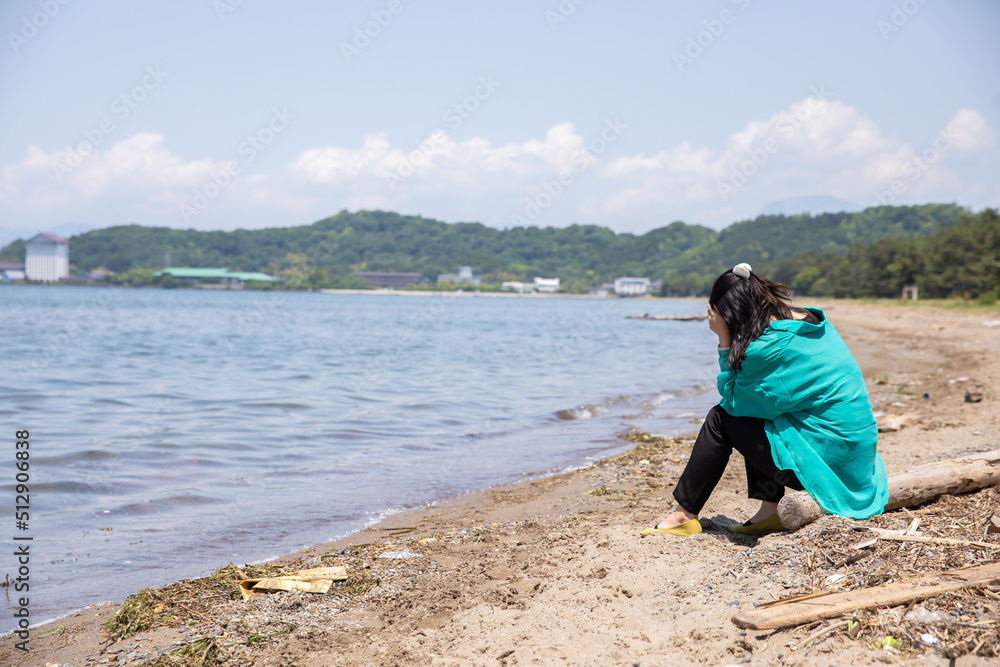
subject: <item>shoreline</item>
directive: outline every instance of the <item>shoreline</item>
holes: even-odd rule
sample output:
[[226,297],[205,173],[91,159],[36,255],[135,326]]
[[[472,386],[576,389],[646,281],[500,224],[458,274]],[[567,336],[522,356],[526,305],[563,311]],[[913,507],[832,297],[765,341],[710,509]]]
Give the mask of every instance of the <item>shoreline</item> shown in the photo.
[[[201,634],[231,653],[231,664],[330,664],[346,656],[382,664],[513,664],[518,660],[597,659],[607,663],[694,664],[704,648],[720,664],[739,662],[741,654],[792,664],[801,657],[779,651],[771,640],[745,639],[727,619],[734,599],[742,610],[754,594],[771,592],[768,577],[726,574],[750,551],[787,553],[809,529],[740,543],[709,532],[690,540],[638,540],[637,530],[668,508],[671,483],[686,459],[688,434],[601,460],[583,468],[474,492],[387,516],[365,530],[272,561],[280,566],[344,563],[356,579],[347,584],[378,582],[356,595],[279,594],[253,603],[262,614],[295,619],[295,630],[273,636],[257,648],[235,649],[222,640],[263,628],[246,619],[254,615],[243,602],[218,602],[190,617],[197,625],[142,631],[109,646],[100,625],[116,612],[117,603],[84,609],[32,630],[32,656],[18,662],[8,634],[0,644],[0,657],[17,665],[41,665],[50,660],[75,665],[110,663],[117,646],[137,656],[114,664],[136,664],[143,658]],[[981,325],[999,312],[943,309],[886,309],[881,305],[818,300],[862,366],[875,407],[895,414],[920,409],[927,423],[880,435],[880,450],[890,472],[969,449],[995,449],[998,427],[991,391],[1000,376],[1000,329]],[[749,506],[741,496],[741,461],[732,462],[703,516],[720,523],[739,519]],[[835,649],[807,659],[822,664],[872,664],[880,655],[838,635],[831,637]],[[613,611],[614,623],[573,606],[586,596]],[[982,403],[961,403],[961,392],[975,384],[985,393]],[[645,591],[649,581],[662,582],[688,566],[697,574]],[[378,558],[380,551],[405,549],[417,555],[397,561]],[[601,638],[573,620],[580,613],[608,636]],[[692,608],[666,623],[656,620],[673,607]],[[634,571],[648,567],[662,573],[650,580]],[[714,582],[707,593],[698,579]],[[638,605],[645,611],[637,616],[628,610]],[[739,587],[749,577],[752,592]],[[794,631],[779,631],[773,635],[790,637]]]
[[[85,284],[61,283],[57,284],[41,283],[10,282],[0,283],[0,287],[72,287],[179,291],[195,291],[300,294],[400,296],[444,297],[448,296],[461,297],[540,298],[557,298],[595,300],[611,300],[623,302],[694,302],[707,303],[708,296],[662,296],[654,294],[626,297],[620,297],[614,294],[600,295],[585,293],[526,293],[481,291],[400,290],[381,288],[359,289],[320,288],[314,289],[232,289],[222,286],[164,288],[150,285],[143,286],[91,283]],[[1000,311],[995,304],[980,304],[973,299],[961,300],[954,298],[922,298],[916,301],[892,297],[867,297],[851,298],[795,296],[793,301],[809,305],[820,303],[895,308],[938,309],[946,311],[976,313],[1000,318]],[[995,319],[995,326],[1000,326],[1000,319]]]
[[585,293],[545,293],[533,292],[527,293],[466,290],[400,290],[380,288],[360,289],[340,289],[328,288],[306,289],[245,289],[241,288],[233,289],[227,286],[186,286],[167,288],[151,285],[122,285],[107,283],[61,283],[57,284],[13,282],[0,283],[0,287],[35,287],[56,288],[60,287],[158,290],[173,291],[195,291],[265,293],[304,294],[353,295],[445,297],[449,296],[458,297],[543,298],[557,298],[597,300],[644,301],[707,301],[707,297],[677,296],[666,297],[650,294],[632,297],[619,297],[615,294],[601,295]]

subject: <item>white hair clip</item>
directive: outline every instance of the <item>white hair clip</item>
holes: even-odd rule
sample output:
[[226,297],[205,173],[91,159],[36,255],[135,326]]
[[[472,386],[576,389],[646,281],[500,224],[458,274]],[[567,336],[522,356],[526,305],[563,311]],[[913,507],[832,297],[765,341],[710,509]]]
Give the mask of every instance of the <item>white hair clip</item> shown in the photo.
[[752,270],[750,265],[746,263],[740,263],[733,267],[732,273],[742,278],[747,279],[750,277],[751,270]]

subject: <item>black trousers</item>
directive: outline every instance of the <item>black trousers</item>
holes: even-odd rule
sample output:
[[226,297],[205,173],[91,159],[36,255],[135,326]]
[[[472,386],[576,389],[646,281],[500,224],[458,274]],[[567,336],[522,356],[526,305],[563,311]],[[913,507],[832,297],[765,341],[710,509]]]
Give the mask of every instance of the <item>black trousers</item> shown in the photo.
[[694,514],[699,514],[724,472],[733,449],[739,451],[745,459],[749,498],[776,503],[782,498],[786,486],[798,490],[804,489],[792,471],[778,469],[773,460],[770,445],[765,432],[763,419],[747,417],[732,417],[717,404],[708,413],[696,440],[689,460],[673,492],[674,498],[681,507]]

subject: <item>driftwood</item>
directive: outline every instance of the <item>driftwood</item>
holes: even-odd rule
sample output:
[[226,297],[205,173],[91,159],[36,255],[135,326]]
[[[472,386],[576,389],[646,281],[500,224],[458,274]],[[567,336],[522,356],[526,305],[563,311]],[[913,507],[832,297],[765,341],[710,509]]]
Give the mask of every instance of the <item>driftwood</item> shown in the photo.
[[938,544],[946,546],[974,546],[989,549],[1000,549],[1000,544],[938,537],[905,533],[885,529],[873,528],[867,528],[876,534],[879,539],[903,542],[912,542]]
[[708,314],[676,315],[650,315],[647,313],[642,313],[638,315],[632,315],[626,316],[626,319],[660,320],[679,321],[698,321],[708,319]]
[[[931,500],[940,495],[964,493],[1000,483],[1000,449],[922,465],[905,472],[888,476],[889,499],[885,511],[916,505]],[[806,492],[796,492],[784,496],[778,505],[778,515],[783,525],[790,530],[796,530],[818,519],[823,512],[813,498]]]
[[845,592],[803,596],[784,604],[733,616],[731,621],[740,628],[758,630],[767,630],[799,625],[823,618],[833,618],[862,609],[878,607],[892,607],[962,589],[990,584],[1000,580],[1000,562],[975,567],[958,569],[926,576],[906,582],[899,582]]

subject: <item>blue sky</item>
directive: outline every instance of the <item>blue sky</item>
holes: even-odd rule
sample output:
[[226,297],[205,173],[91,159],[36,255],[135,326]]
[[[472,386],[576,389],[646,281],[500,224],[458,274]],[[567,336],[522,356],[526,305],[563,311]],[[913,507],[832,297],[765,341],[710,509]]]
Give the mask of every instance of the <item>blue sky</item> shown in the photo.
[[347,3],[205,0],[159,3],[11,0],[0,5],[0,75],[5,93],[0,102],[0,233],[26,229],[47,230],[69,222],[96,227],[130,223],[204,229],[304,225],[343,209],[379,208],[451,221],[479,221],[492,225],[597,223],[619,231],[642,232],[678,219],[718,227],[753,216],[773,200],[821,194],[860,204],[954,201],[975,209],[1000,205],[1000,163],[996,134],[1000,125],[1000,4],[989,0],[790,2],[731,1],[609,3],[596,0],[469,2],[386,0]]

